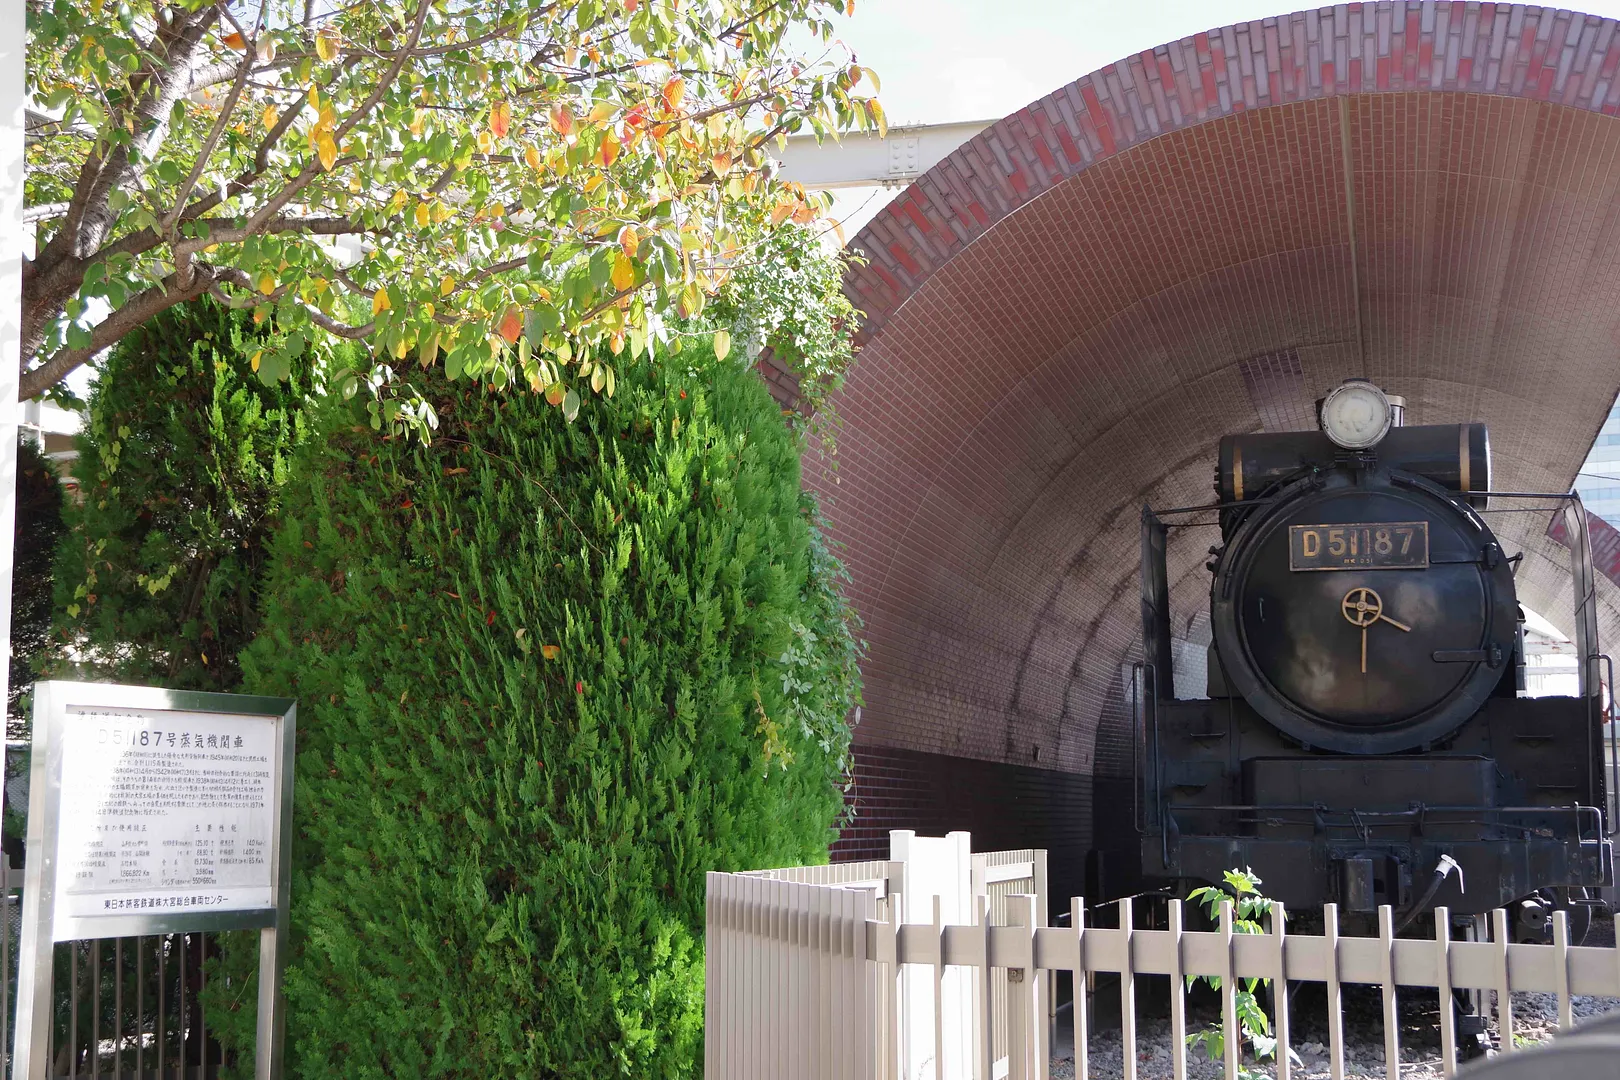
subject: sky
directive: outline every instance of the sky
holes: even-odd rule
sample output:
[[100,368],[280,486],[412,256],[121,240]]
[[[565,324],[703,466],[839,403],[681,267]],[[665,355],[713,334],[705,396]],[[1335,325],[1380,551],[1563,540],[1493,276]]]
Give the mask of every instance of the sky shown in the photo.
[[[1306,0],[1005,0],[856,0],[855,16],[836,19],[836,34],[881,81],[880,98],[891,125],[998,119],[1077,78],[1132,54],[1206,30],[1312,7]],[[849,238],[898,191],[891,189],[856,189],[838,194],[834,210]],[[1585,0],[1574,7],[1603,17],[1620,18],[1620,0]]]

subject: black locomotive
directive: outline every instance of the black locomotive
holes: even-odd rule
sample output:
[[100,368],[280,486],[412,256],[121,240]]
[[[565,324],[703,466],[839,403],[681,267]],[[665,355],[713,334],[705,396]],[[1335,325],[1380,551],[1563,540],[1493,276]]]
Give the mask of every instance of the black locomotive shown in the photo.
[[[1540,504],[1564,516],[1575,583],[1580,690],[1576,697],[1523,698],[1523,628],[1510,559],[1480,514],[1490,496],[1490,452],[1483,424],[1400,427],[1400,405],[1366,380],[1349,380],[1317,405],[1324,430],[1229,436],[1220,442],[1215,505],[1142,516],[1143,659],[1135,679],[1141,760],[1138,813],[1144,874],[1159,881],[1218,881],[1226,868],[1253,867],[1270,895],[1300,911],[1336,901],[1347,912],[1371,913],[1389,904],[1404,922],[1441,903],[1464,915],[1518,903],[1524,934],[1540,933],[1537,917],[1556,904],[1572,904],[1571,933],[1584,934],[1583,900],[1614,880],[1607,836],[1595,603],[1583,511],[1571,497],[1552,496]],[[1221,544],[1212,547],[1207,699],[1177,700],[1172,675],[1165,522],[1208,520],[1218,514]]]

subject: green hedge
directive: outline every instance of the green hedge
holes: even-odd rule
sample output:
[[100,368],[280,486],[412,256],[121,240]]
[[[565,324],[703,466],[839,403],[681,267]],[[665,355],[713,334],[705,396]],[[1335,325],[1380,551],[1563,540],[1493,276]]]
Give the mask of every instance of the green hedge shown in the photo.
[[[334,402],[300,458],[268,569],[263,632],[242,657],[246,690],[299,699],[292,960],[287,975],[291,1075],[305,1077],[700,1076],[704,872],[825,860],[845,781],[846,715],[856,699],[855,644],[799,483],[798,445],[757,376],[732,364],[692,360],[690,350],[675,362],[629,368],[612,399],[591,400],[571,427],[538,396],[428,383],[442,426],[432,445],[377,437],[353,407]],[[251,1009],[242,1009],[227,1036],[245,1049]],[[250,945],[223,965],[234,980],[246,974]]]
[[104,361],[90,399],[75,470],[83,497],[66,514],[71,529],[58,550],[55,579],[58,642],[81,658],[82,674],[174,688],[231,691],[241,681],[236,659],[256,628],[259,574],[291,452],[303,434],[302,410],[312,382],[308,352],[294,358],[289,380],[268,382],[255,376],[252,359],[265,340],[247,313],[204,299],[167,310],[122,339]]

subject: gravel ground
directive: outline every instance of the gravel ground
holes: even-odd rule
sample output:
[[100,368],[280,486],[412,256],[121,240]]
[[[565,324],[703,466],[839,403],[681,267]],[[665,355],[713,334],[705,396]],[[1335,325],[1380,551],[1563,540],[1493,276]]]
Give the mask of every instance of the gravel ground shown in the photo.
[[[1376,987],[1345,987],[1346,1077],[1371,1078],[1385,1077],[1381,995]],[[1438,1005],[1436,993],[1405,989],[1399,997],[1403,1079],[1438,1080],[1442,1077],[1439,1052]],[[1138,1077],[1148,1080],[1172,1076],[1168,1011],[1168,988],[1166,980],[1140,979],[1138,985]],[[1292,1074],[1305,1080],[1328,1080],[1328,1061],[1325,993],[1319,984],[1308,984],[1297,990],[1291,1010],[1293,1044],[1303,1066]],[[1123,1076],[1117,986],[1101,983],[1093,1002],[1089,1047],[1091,1076],[1101,1079]],[[1521,1045],[1548,1039],[1558,1028],[1556,995],[1524,992],[1513,995],[1516,1034]],[[1052,1080],[1074,1080],[1071,1021],[1067,1008],[1059,1017],[1059,1036],[1052,1063]],[[1201,988],[1189,997],[1188,1031],[1198,1031],[1219,1021],[1219,997]],[[1620,999],[1576,996],[1572,1003],[1577,1020],[1620,1009]],[[1188,1051],[1189,1076],[1198,1080],[1218,1080],[1223,1074],[1222,1063],[1206,1061],[1200,1048]],[[1614,946],[1613,923],[1605,916],[1595,923],[1587,944]],[[1498,1040],[1494,1015],[1487,1028],[1493,1045]],[[1274,1074],[1270,1066],[1252,1070],[1266,1077]]]

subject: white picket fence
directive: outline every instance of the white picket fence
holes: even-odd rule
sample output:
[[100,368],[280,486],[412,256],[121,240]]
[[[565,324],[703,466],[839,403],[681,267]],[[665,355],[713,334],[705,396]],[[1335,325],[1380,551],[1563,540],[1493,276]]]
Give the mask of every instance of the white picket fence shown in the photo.
[[[1187,1077],[1185,976],[1220,976],[1225,1031],[1236,1032],[1235,980],[1254,977],[1324,983],[1329,1005],[1329,1062],[1333,1078],[1344,1077],[1342,987],[1368,983],[1382,988],[1386,1074],[1400,1076],[1398,986],[1437,988],[1444,1002],[1453,988],[1497,991],[1501,1047],[1514,1047],[1510,990],[1556,993],[1562,1027],[1572,1025],[1571,995],[1620,996],[1620,949],[1569,946],[1565,913],[1555,912],[1552,945],[1508,944],[1508,913],[1493,912],[1491,941],[1451,941],[1444,909],[1437,913],[1435,939],[1396,939],[1392,909],[1379,909],[1379,937],[1339,937],[1336,905],[1326,907],[1322,936],[1287,934],[1280,904],[1265,935],[1234,934],[1229,903],[1215,931],[1184,931],[1182,904],[1169,903],[1168,929],[1135,929],[1129,901],[1119,902],[1119,928],[1087,927],[1082,900],[1071,900],[1069,927],[1044,926],[1045,897],[1027,893],[1004,896],[1004,919],[997,920],[988,888],[977,891],[966,833],[933,840],[906,833],[891,836],[891,861],[708,876],[706,1066],[707,1080],[845,1080],[1048,1080],[1052,1023],[1051,975],[1071,971],[1079,988],[1090,973],[1116,973],[1120,980],[1123,1077],[1137,1080],[1135,982],[1142,975],[1171,975],[1171,1050],[1175,1080]],[[1087,1077],[1087,1012],[1082,991],[1073,1010],[1076,1076]],[[1442,1061],[1447,1076],[1455,1071],[1457,1041],[1452,1009],[1440,1009]],[[1288,995],[1278,994],[1274,1019],[1280,1047],[1289,1047]],[[1227,1037],[1225,1065],[1227,1080],[1238,1080],[1242,1040]],[[1027,883],[1044,882],[1044,852],[1027,852]],[[1277,1079],[1289,1079],[1288,1054],[1278,1053]],[[977,863],[983,870],[1005,857],[997,854]]]

